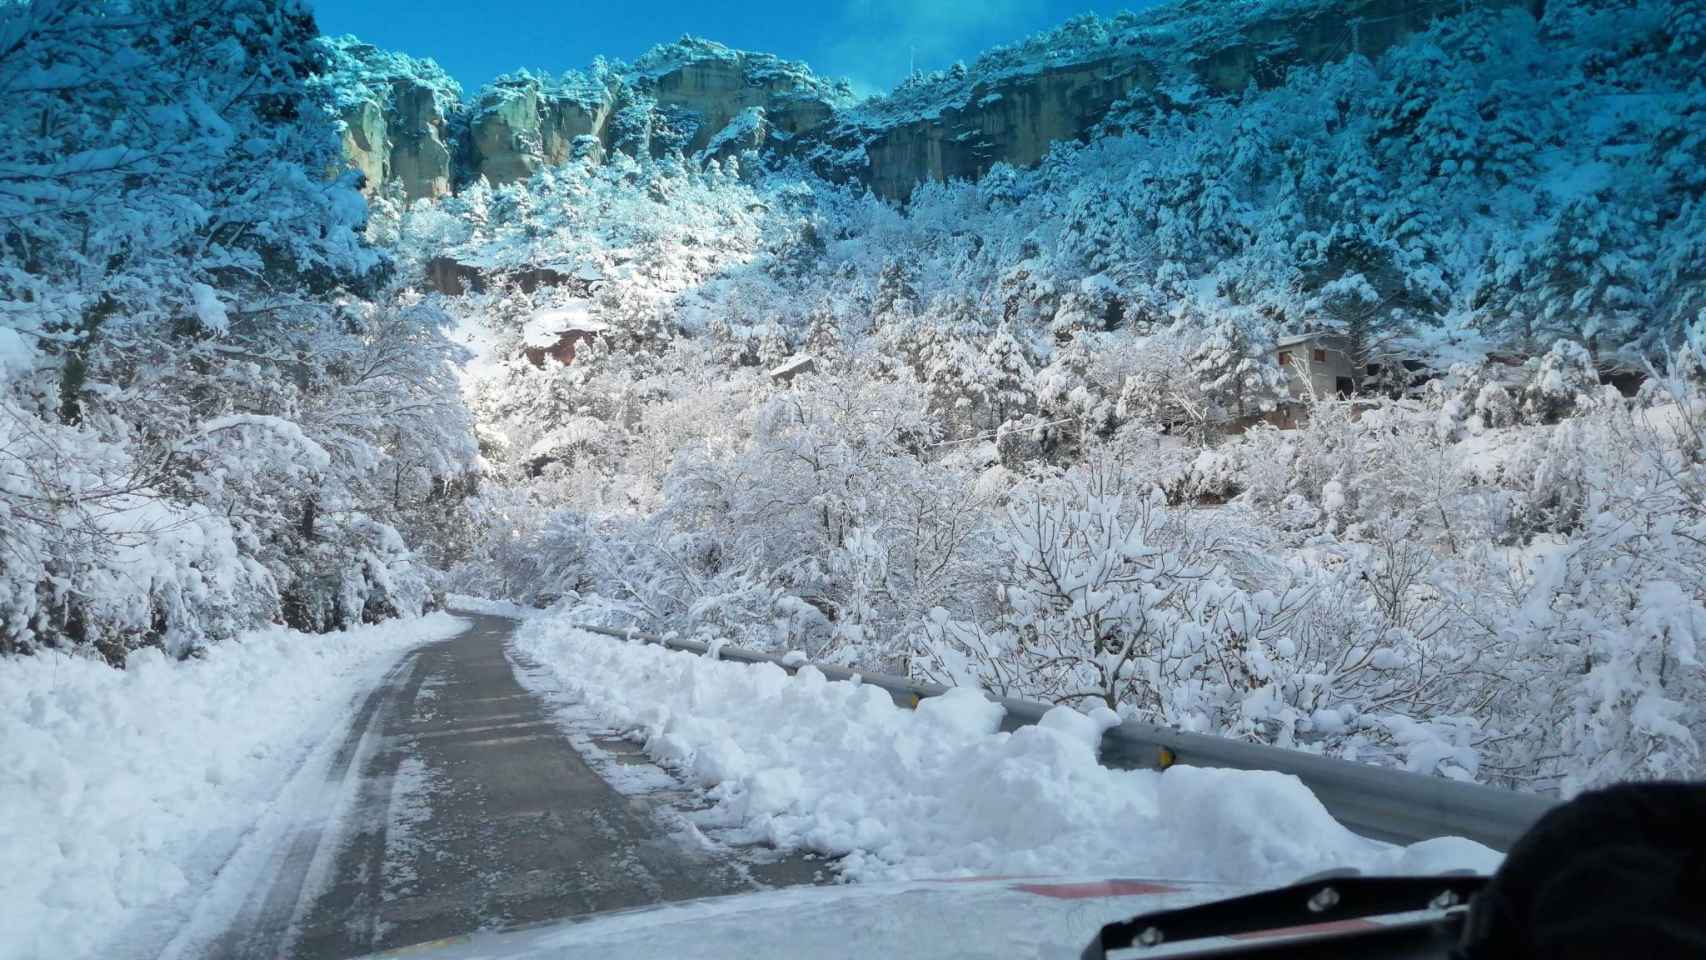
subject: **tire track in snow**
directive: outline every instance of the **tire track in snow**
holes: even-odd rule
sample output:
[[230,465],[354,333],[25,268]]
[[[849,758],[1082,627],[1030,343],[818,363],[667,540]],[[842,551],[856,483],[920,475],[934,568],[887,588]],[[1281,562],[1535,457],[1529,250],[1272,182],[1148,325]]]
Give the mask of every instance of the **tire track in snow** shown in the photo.
[[277,812],[243,846],[218,901],[205,906],[200,938],[187,936],[167,960],[339,960],[449,936],[618,909],[760,889],[781,882],[822,882],[821,864],[710,844],[671,805],[674,791],[638,796],[613,788],[609,746],[594,750],[560,726],[548,701],[522,683],[505,650],[513,622],[473,615],[474,630],[409,651],[365,696],[340,742],[318,751],[272,808]]
[[310,879],[327,875],[338,845],[340,823],[361,790],[363,763],[376,747],[386,707],[396,699],[415,668],[418,651],[409,651],[397,661],[363,699],[344,736],[323,767],[311,757],[261,823],[233,855],[199,913],[218,915],[221,904],[243,897],[223,932],[206,943],[207,917],[197,917],[161,955],[162,960],[188,960],[202,956],[212,960],[277,960],[290,954],[304,904],[317,892]]

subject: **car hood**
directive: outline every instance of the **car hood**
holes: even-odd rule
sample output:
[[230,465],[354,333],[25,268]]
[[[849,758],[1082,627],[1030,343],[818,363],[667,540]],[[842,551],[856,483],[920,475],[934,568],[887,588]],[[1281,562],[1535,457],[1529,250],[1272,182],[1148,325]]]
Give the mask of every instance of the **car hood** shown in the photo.
[[955,958],[1075,957],[1104,924],[1154,910],[1175,908],[1251,892],[1251,887],[1215,883],[1137,878],[982,877],[820,887],[799,887],[645,907],[502,931],[479,932],[374,955],[442,960],[543,960],[547,958],[586,957],[733,960],[899,957]]

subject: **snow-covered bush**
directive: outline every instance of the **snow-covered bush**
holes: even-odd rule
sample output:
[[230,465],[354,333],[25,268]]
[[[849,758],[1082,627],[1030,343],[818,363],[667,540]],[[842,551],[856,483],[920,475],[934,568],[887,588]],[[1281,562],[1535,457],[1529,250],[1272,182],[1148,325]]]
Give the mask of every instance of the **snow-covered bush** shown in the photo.
[[1592,357],[1581,343],[1560,339],[1533,364],[1533,369],[1522,391],[1521,407],[1523,414],[1533,422],[1553,422],[1579,405],[1592,402],[1599,389],[1599,375]]

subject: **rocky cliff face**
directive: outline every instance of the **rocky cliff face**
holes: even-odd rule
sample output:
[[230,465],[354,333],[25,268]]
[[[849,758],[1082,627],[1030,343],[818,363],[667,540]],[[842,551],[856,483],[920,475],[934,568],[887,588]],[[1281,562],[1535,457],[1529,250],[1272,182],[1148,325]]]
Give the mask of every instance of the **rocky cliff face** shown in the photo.
[[[862,182],[887,199],[904,201],[925,180],[976,179],[998,163],[1033,166],[1059,141],[1085,138],[1120,114],[1142,115],[1146,108],[1178,109],[1283,83],[1289,71],[1360,55],[1373,57],[1442,17],[1466,10],[1466,0],[1294,0],[1233,9],[1209,0],[1186,0],[1137,15],[1077,18],[1055,31],[988,54],[971,67],[914,78],[887,96],[856,104],[845,84],[829,84],[799,64],[691,38],[656,48],[633,65],[607,64],[554,79],[522,74],[505,77],[465,104],[435,65],[381,52],[348,38],[329,42],[345,64],[344,143],[351,162],[373,187],[394,180],[410,198],[440,196],[479,177],[500,186],[577,156],[681,152],[701,160],[720,159],[751,149],[804,158],[830,178]],[[1524,6],[1538,12],[1538,0],[1467,0],[1480,7]]]
[[343,125],[343,149],[351,165],[362,174],[369,192],[394,182],[410,199],[440,197],[452,190],[451,114],[462,93],[458,85],[433,63],[378,49],[349,37],[321,39],[321,49],[331,68],[327,78]]
[[[969,70],[960,68],[909,81],[890,94],[848,110],[786,145],[832,178],[860,180],[886,199],[903,200],[924,180],[977,179],[998,163],[1034,166],[1057,141],[1085,138],[1112,116],[1145,106],[1183,110],[1211,99],[1237,96],[1251,85],[1263,90],[1282,84],[1291,70],[1323,65],[1354,55],[1373,57],[1444,16],[1462,12],[1468,5],[1458,0],[1298,0],[1240,8],[1202,0],[1187,0],[1135,15],[1079,18],[1052,32],[985,56]],[[1472,0],[1477,7],[1528,7],[1538,15],[1538,0]]]
[[593,71],[552,78],[523,73],[501,78],[467,101],[434,64],[383,51],[348,37],[322,41],[334,68],[331,81],[339,97],[346,155],[372,191],[395,182],[409,198],[444,196],[454,187],[483,177],[494,186],[526,178],[543,168],[583,155],[601,158],[613,150],[657,155],[675,151],[709,160],[765,146],[824,124],[854,101],[848,86],[824,81],[799,64],[691,38],[654,49],[633,66],[600,64]]
[[[1081,139],[1118,102],[1134,89],[1152,89],[1157,75],[1149,63],[1129,58],[1112,58],[1039,71],[1024,78],[975,86],[965,104],[945,107],[935,116],[866,128],[857,123],[827,133],[828,144],[862,142],[866,162],[861,170],[857,163],[846,173],[868,184],[878,194],[889,199],[905,199],[917,185],[927,180],[978,179],[998,162],[1027,167],[1039,162],[1055,141]],[[833,154],[818,154],[830,170],[838,165]]]
[[445,196],[450,192],[452,184],[450,123],[443,103],[432,90],[417,84],[399,82],[392,87],[392,108],[388,117],[387,132],[390,137],[390,178],[397,180],[409,198]]

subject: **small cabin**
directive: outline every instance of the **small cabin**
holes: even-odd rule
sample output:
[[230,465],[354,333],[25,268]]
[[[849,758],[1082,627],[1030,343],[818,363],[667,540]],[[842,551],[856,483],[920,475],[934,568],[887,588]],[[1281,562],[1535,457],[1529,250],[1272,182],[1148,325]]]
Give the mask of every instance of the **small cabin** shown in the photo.
[[1321,397],[1350,396],[1356,391],[1356,368],[1342,338],[1330,333],[1312,333],[1283,337],[1276,342],[1277,362],[1286,373],[1288,392],[1291,398],[1300,399],[1313,394]]
[[791,383],[794,378],[800,375],[816,371],[816,361],[811,355],[802,353],[793,355],[776,367],[767,372],[775,383],[782,384]]
[[608,325],[594,319],[591,314],[592,300],[580,299],[569,301],[557,307],[536,312],[529,320],[523,330],[525,356],[535,367],[543,367],[548,358],[564,365],[573,364],[577,347],[608,332]]

